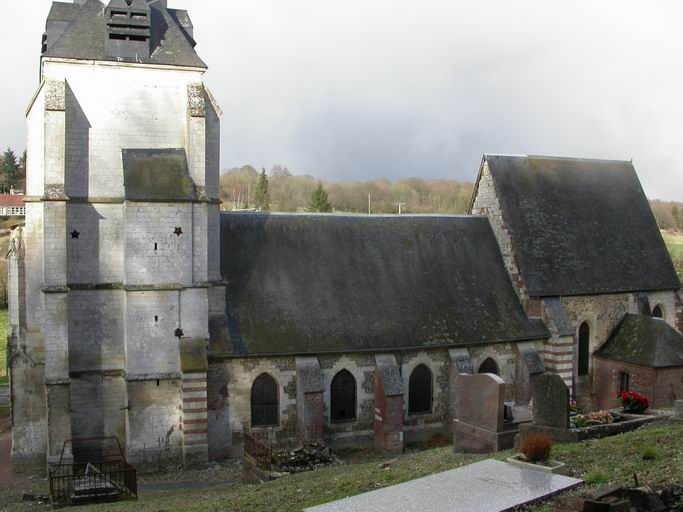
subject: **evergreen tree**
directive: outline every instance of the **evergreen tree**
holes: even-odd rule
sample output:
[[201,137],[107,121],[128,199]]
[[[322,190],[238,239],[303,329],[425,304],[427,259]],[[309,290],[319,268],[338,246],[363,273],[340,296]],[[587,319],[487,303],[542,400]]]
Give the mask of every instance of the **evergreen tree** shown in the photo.
[[26,173],[27,153],[25,149],[19,161],[18,178],[18,180],[22,180],[26,178]]
[[317,186],[313,192],[309,204],[309,211],[316,212],[332,212],[332,205],[329,199],[328,194],[323,185],[321,181],[319,181]]
[[268,211],[270,206],[269,184],[265,169],[263,168],[258,180],[254,196],[254,200],[256,208],[260,211]]
[[9,147],[0,158],[0,188],[2,188],[3,192],[7,192],[15,183],[18,179],[19,169],[19,165],[16,156],[12,150]]

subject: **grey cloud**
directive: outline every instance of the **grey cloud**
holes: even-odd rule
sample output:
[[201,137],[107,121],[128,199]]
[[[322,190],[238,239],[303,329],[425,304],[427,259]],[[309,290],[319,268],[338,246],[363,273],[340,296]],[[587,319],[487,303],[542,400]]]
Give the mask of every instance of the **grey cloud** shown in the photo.
[[[683,135],[683,69],[678,64],[683,47],[678,28],[683,8],[676,0],[664,0],[656,3],[625,0],[559,2],[507,0],[348,0],[340,3],[329,0],[169,0],[169,5],[191,10],[200,55],[211,66],[206,79],[223,108],[222,167],[251,163],[261,167],[283,162],[296,172],[337,179],[420,176],[474,179],[482,152],[529,153],[634,160],[649,197],[683,200],[683,171],[676,153]],[[17,147],[25,145],[23,109],[36,86],[40,35],[49,0],[25,0],[14,7],[17,23],[0,36],[13,78],[0,83],[4,106],[0,126],[1,142]]]

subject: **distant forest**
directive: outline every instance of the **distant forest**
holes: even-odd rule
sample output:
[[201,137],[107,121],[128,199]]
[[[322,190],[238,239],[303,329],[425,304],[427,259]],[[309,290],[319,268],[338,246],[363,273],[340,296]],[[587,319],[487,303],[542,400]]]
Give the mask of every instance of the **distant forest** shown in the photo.
[[[402,213],[435,213],[462,214],[467,212],[474,184],[470,182],[441,179],[408,178],[403,180],[393,181],[382,179],[363,181],[333,181],[323,182],[334,211],[365,213],[398,213],[400,202]],[[279,212],[306,211],[312,194],[319,182],[315,177],[304,175],[293,175],[285,166],[275,165],[268,173],[269,210]],[[255,192],[260,174],[253,166],[247,166],[229,169],[222,174],[220,183],[223,208],[229,210],[255,208]],[[671,231],[683,232],[683,203],[650,200],[650,204],[661,229]]]

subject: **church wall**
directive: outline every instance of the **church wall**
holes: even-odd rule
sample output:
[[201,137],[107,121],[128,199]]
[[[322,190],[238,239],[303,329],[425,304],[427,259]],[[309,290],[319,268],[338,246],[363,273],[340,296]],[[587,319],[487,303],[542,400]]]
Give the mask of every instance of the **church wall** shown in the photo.
[[676,321],[677,303],[676,305],[677,293],[674,291],[661,291],[657,292],[649,292],[647,293],[650,305],[650,312],[658,305],[661,305],[664,315],[664,320],[673,327],[676,328]]
[[[109,437],[117,437],[122,444],[126,438],[126,409],[128,404],[125,380],[121,372],[113,372],[109,374],[84,374],[71,377],[70,388],[71,434],[73,438],[79,439]],[[74,456],[78,457],[79,447],[77,442],[73,445]],[[82,443],[83,449],[93,449],[92,444]]]
[[120,290],[73,290],[68,293],[68,339],[69,371],[73,372],[123,370],[125,366],[124,341],[124,292]]
[[[125,239],[125,255],[126,277],[125,281],[127,285],[150,285],[171,284],[188,285],[192,284],[193,257],[192,236],[192,203],[132,203],[127,205],[125,213],[126,230]],[[184,232],[178,237],[174,232],[177,226]]]
[[512,280],[513,286],[521,300],[525,301],[528,297],[514,253],[511,239],[501,207],[492,177],[489,170],[488,163],[484,160],[480,173],[476,195],[473,201],[470,213],[474,215],[484,215],[488,217],[502,254],[506,268]]
[[[119,63],[77,64],[45,60],[43,72],[46,79],[62,80],[66,78],[69,87],[78,102],[78,108],[74,107],[73,115],[79,117],[79,123],[74,122],[70,143],[76,147],[83,146],[88,147],[88,195],[92,198],[124,197],[121,148],[185,148],[187,111],[187,83],[202,82],[202,72],[179,69],[156,69],[148,66],[142,74],[139,67]],[[88,130],[79,129],[85,122]]]
[[44,191],[44,148],[45,132],[44,128],[45,118],[45,89],[44,84],[39,90],[36,97],[27,114],[27,139],[26,143],[27,159],[27,168],[31,170],[26,174],[26,189],[25,194],[28,196],[42,196]]
[[178,374],[180,370],[180,362],[178,344],[178,338],[174,336],[174,330],[178,328],[180,311],[179,296],[179,290],[169,291],[126,291],[126,369],[128,374],[133,376],[146,375],[153,375],[157,378],[166,374]]
[[21,360],[12,366],[11,381],[11,397],[12,443],[11,460],[16,469],[40,468],[44,467],[47,448],[47,429],[46,400],[44,382],[44,365],[32,366]]
[[176,378],[167,380],[136,380],[127,382],[127,389],[129,408],[128,414],[127,443],[128,460],[139,468],[147,470],[159,470],[169,466],[183,464],[183,437],[181,429],[182,398],[181,393],[181,380]]
[[[123,242],[124,238],[123,208],[121,204],[98,204],[76,203],[67,205],[66,235],[67,241],[67,260],[68,266],[67,275],[69,284],[122,283],[124,276]],[[77,239],[72,236],[72,232],[77,232]]]
[[[294,357],[214,359],[210,361],[207,381],[209,448],[209,457],[215,459],[241,455],[243,425],[251,422],[251,388],[255,379],[264,372],[270,374],[278,382],[279,396],[279,425],[275,427],[256,427],[252,430],[272,444],[285,444],[296,440],[297,413],[296,365]],[[350,353],[346,354],[322,354],[318,356],[323,386],[324,439],[333,446],[368,444],[372,443],[375,408],[375,386],[376,370],[374,353]],[[448,349],[435,349],[395,353],[402,374],[404,390],[403,423],[405,443],[427,440],[436,434],[447,434],[450,429],[449,380],[450,365]],[[476,371],[485,359],[491,357],[496,361],[501,376],[506,382],[507,399],[513,400],[515,396],[515,374],[517,358],[513,343],[468,347]],[[356,419],[347,422],[333,423],[330,419],[331,396],[330,390],[333,377],[344,368],[356,379]],[[430,414],[408,415],[409,385],[410,373],[420,364],[424,364],[431,370],[433,379],[433,408]]]
[[[411,352],[404,354],[398,361],[403,381],[404,397],[403,405],[404,413],[403,423],[404,439],[406,443],[418,440],[427,440],[430,436],[439,431],[445,434],[449,432],[449,378],[450,364],[448,350],[438,350]],[[414,369],[422,363],[430,369],[432,376],[432,409],[430,413],[410,414],[409,409],[409,401],[410,397],[409,386],[410,377]]]
[[[327,355],[319,356],[320,365],[323,384],[323,400],[324,422],[326,430],[326,437],[338,444],[342,444],[346,441],[353,440],[354,444],[358,443],[357,437],[368,437],[372,435],[374,416],[375,378],[375,361],[374,354],[365,353],[361,354]],[[332,379],[344,368],[354,376],[356,382],[356,420],[338,423],[333,423],[330,418],[331,406],[331,396],[330,391]]]

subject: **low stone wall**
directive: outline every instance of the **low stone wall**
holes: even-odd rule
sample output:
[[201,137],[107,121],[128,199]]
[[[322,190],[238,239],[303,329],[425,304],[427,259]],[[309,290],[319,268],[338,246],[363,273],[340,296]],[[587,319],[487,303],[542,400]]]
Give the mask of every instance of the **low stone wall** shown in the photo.
[[545,433],[551,436],[555,442],[566,443],[576,443],[587,440],[607,437],[635,430],[646,424],[662,421],[666,421],[670,419],[672,415],[668,413],[664,414],[638,415],[621,414],[626,420],[615,423],[581,428],[565,429],[539,426],[532,423],[520,425],[520,439],[530,433]]

